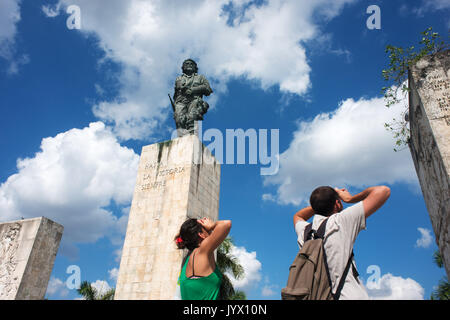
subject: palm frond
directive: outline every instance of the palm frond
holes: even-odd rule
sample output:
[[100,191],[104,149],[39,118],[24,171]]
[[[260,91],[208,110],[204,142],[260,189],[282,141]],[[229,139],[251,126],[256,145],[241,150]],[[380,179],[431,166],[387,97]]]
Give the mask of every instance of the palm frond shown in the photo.
[[97,291],[88,281],[84,281],[80,284],[80,288],[76,291],[86,300],[96,300],[97,292]]
[[236,291],[234,295],[231,296],[229,300],[245,300],[247,299],[246,296],[245,292],[239,290],[237,291]]
[[112,288],[103,294],[101,294],[92,286],[90,282],[86,281],[84,281],[80,284],[80,288],[76,291],[86,300],[114,300],[115,288]]
[[444,277],[444,278],[440,280],[437,288],[432,292],[431,296],[431,300],[450,300],[450,285],[447,277]]
[[109,290],[100,297],[99,296],[99,300],[114,300],[115,288],[113,288]]
[[229,278],[226,274],[223,274],[223,277],[220,289],[219,300],[230,300],[230,297],[234,296],[235,292],[234,288]]
[[217,255],[216,264],[223,274],[223,279],[220,291],[220,300],[233,300],[235,296],[238,297],[245,297],[245,293],[241,293],[237,296],[232,283],[229,278],[225,273],[228,272],[232,274],[234,278],[238,279],[238,280],[243,278],[245,274],[244,268],[240,264],[237,258],[231,255],[231,251],[233,246],[233,241],[231,237],[227,237],[222,243],[219,247],[217,251]]
[[436,250],[433,255],[433,260],[439,268],[442,268],[443,266],[443,262],[442,257],[439,251],[440,250]]

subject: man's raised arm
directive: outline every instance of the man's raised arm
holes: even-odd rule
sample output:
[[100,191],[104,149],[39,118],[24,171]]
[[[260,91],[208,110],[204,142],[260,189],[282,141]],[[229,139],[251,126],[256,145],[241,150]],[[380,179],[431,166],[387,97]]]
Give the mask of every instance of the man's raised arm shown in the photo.
[[296,212],[293,218],[294,226],[295,228],[296,223],[299,221],[306,221],[310,219],[314,214],[314,212],[311,206],[299,210],[297,213]]
[[370,187],[359,193],[353,196],[345,189],[335,189],[342,201],[349,203],[355,203],[363,201],[363,205],[366,219],[368,217],[380,208],[386,201],[390,195],[390,188],[386,186],[373,186],[375,187]]

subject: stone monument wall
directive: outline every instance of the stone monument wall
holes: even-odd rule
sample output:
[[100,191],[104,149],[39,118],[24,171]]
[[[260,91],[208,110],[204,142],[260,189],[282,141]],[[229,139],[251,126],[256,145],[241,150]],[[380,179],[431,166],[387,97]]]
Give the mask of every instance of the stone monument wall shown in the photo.
[[63,231],[62,226],[44,217],[29,219],[4,223],[0,224],[0,300],[40,300],[44,299],[47,287]]
[[436,238],[441,253],[448,277],[450,277],[450,151],[450,51],[449,50],[430,56],[424,57],[411,68],[409,75],[409,112],[411,136],[410,141],[410,149]]
[[197,218],[208,217],[214,220],[218,219],[220,175],[220,165],[209,151],[194,134],[172,140],[143,147],[139,164],[136,184],[130,211],[126,235],[123,248],[116,288],[115,299],[150,300],[169,300],[174,298],[183,255],[182,251],[177,249],[174,240],[182,223],[189,217]]

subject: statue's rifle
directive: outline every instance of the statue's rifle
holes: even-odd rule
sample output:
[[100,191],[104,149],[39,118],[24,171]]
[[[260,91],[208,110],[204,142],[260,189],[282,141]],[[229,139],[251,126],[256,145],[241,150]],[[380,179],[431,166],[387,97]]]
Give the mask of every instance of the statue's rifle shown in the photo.
[[174,113],[175,111],[175,105],[173,101],[171,96],[169,95],[171,94],[168,94],[171,104],[173,111]]

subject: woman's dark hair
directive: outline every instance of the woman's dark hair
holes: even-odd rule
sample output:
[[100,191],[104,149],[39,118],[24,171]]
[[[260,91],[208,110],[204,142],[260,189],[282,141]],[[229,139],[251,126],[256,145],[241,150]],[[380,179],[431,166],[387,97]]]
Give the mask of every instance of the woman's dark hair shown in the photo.
[[310,197],[310,202],[311,206],[315,213],[320,215],[327,216],[331,215],[333,211],[335,203],[339,198],[338,194],[332,187],[326,186],[322,186],[315,189],[312,193]]
[[175,241],[179,249],[184,249],[186,248],[191,251],[199,246],[199,236],[198,234],[202,232],[202,226],[198,223],[197,219],[190,218],[183,223],[180,229],[179,234],[175,237]]

